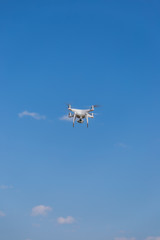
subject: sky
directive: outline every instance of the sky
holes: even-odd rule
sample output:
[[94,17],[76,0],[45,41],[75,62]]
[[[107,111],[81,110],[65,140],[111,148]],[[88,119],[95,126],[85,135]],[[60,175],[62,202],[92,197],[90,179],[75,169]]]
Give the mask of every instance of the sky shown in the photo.
[[[105,0],[86,0],[50,1],[34,0],[22,1],[0,0],[0,7],[0,124],[1,128],[0,135],[0,240],[7,240],[110,240],[160,240],[160,192],[159,188],[160,178],[159,170],[160,166],[160,71],[160,2],[156,0],[152,1],[146,0]],[[66,119],[68,111],[65,103],[70,103],[75,108],[87,108],[94,104],[102,105],[95,110],[96,114],[94,119],[89,119],[89,125],[76,123],[74,129],[71,122]]]

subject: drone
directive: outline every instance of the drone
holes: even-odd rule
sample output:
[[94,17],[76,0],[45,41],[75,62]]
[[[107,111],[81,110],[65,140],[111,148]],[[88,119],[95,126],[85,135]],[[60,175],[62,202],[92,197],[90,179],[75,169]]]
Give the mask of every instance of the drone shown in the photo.
[[[78,123],[82,123],[85,121],[82,119],[86,119],[87,125],[87,129],[88,127],[88,118],[94,118],[94,114],[89,112],[93,112],[95,107],[99,107],[99,105],[92,105],[90,109],[77,109],[71,108],[71,106],[72,105],[68,104],[68,110],[70,111],[68,115],[69,118],[73,118],[73,128],[76,120],[76,118]],[[73,115],[72,113],[73,111]]]

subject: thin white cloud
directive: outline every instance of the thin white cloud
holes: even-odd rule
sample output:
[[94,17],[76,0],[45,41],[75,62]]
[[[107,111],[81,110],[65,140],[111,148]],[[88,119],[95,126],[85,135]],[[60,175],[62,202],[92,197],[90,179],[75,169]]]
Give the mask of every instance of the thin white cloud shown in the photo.
[[36,206],[32,208],[31,216],[39,216],[39,215],[43,216],[47,215],[51,210],[52,212],[52,208],[48,206],[40,205]]
[[63,217],[59,217],[57,220],[58,223],[61,224],[71,224],[75,222],[75,219],[71,216],[69,216],[65,218]]
[[123,237],[117,237],[113,239],[116,240],[136,240],[136,238],[132,237],[131,238]]
[[24,111],[20,113],[17,115],[21,118],[25,116],[28,116],[33,118],[37,120],[45,120],[46,118],[47,117],[43,115],[39,115],[41,114],[34,112]]
[[34,227],[40,227],[40,224],[34,223],[31,225]]
[[0,217],[3,217],[7,215],[3,212],[1,211],[0,211]]
[[150,236],[145,239],[146,240],[160,240],[160,236]]
[[122,148],[127,148],[128,147],[125,143],[121,142],[120,142],[115,145]]
[[[136,240],[136,238],[134,237],[129,238],[125,237],[117,237],[113,239],[116,240]],[[160,236],[147,236],[149,237],[145,238],[145,240],[160,240]]]
[[10,185],[0,185],[0,189],[4,190],[5,189],[12,189],[14,187]]
[[59,118],[59,119],[63,121],[73,121],[73,119],[68,117],[68,115],[65,115]]

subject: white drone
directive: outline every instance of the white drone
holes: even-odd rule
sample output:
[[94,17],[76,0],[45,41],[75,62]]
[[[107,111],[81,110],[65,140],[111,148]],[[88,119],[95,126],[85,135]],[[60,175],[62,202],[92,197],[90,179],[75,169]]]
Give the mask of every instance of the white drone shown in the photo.
[[[77,117],[78,120],[77,121],[78,123],[82,123],[85,121],[83,120],[85,117],[87,124],[87,128],[88,126],[88,118],[94,118],[94,116],[92,112],[90,115],[90,112],[94,111],[94,108],[99,106],[97,105],[92,105],[90,109],[86,109],[82,110],[83,109],[77,109],[71,108],[71,106],[72,105],[68,104],[68,110],[70,110],[71,111],[70,113],[69,111],[68,117],[71,118],[73,117],[73,126],[74,128],[74,124]],[[73,112],[73,114],[71,113],[71,112]]]

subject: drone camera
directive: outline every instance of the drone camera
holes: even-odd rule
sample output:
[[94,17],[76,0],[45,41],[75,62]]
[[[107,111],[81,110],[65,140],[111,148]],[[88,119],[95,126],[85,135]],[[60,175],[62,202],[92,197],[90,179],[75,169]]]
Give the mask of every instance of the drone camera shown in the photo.
[[83,123],[84,121],[84,120],[80,118],[77,122],[79,123]]

